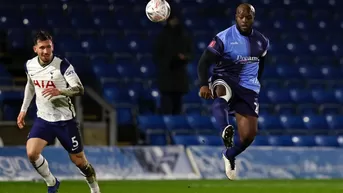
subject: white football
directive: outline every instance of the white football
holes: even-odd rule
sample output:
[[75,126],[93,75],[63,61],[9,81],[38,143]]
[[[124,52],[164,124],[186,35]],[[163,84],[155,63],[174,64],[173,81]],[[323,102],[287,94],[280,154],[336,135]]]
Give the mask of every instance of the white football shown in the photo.
[[147,5],[146,8],[146,14],[150,21],[155,22],[161,22],[167,20],[170,15],[171,10],[170,7],[169,3],[165,0],[150,0]]

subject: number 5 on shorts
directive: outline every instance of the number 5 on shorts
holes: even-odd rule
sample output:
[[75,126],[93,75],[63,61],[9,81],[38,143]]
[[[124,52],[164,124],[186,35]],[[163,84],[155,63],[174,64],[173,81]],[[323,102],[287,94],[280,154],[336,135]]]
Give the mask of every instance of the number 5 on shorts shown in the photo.
[[256,102],[254,102],[255,108],[255,113],[258,114],[259,110],[259,104]]
[[72,139],[71,137],[73,146],[72,150],[76,150],[78,148],[79,144],[80,143],[76,140],[76,136],[73,136]]

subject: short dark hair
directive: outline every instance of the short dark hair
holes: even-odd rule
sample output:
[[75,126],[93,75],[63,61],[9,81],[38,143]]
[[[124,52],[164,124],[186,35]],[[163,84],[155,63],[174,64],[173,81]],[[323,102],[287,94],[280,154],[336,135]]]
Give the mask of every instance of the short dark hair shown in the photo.
[[41,31],[43,30],[39,31],[38,31],[35,36],[34,39],[34,45],[37,45],[37,41],[42,41],[51,40],[52,42],[52,36],[46,31]]

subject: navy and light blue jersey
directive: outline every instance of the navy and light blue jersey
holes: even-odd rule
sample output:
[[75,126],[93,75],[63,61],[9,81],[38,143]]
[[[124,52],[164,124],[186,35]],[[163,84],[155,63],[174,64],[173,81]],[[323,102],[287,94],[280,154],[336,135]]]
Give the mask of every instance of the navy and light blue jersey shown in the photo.
[[259,64],[260,58],[266,55],[269,45],[269,40],[265,37],[259,32],[255,30],[252,31],[251,35],[247,36],[241,35],[235,24],[227,29],[217,34],[213,39],[207,48],[208,50],[217,55],[221,58],[219,62],[215,65],[213,70],[213,74],[227,77],[237,83],[241,86],[259,93],[260,89],[260,84],[258,80],[258,76]]

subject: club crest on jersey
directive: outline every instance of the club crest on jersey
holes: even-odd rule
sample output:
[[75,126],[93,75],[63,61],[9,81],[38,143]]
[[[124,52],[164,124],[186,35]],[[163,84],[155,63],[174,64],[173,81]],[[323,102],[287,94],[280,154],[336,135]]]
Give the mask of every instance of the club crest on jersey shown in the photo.
[[209,45],[209,47],[213,48],[215,46],[216,42],[215,40],[212,40]]
[[56,87],[53,81],[47,80],[49,81],[39,80],[41,81],[35,80],[33,82],[35,86],[39,87],[40,88],[56,88]]
[[246,56],[237,55],[237,59],[236,60],[242,63],[252,63],[259,62],[259,58],[258,57]]

